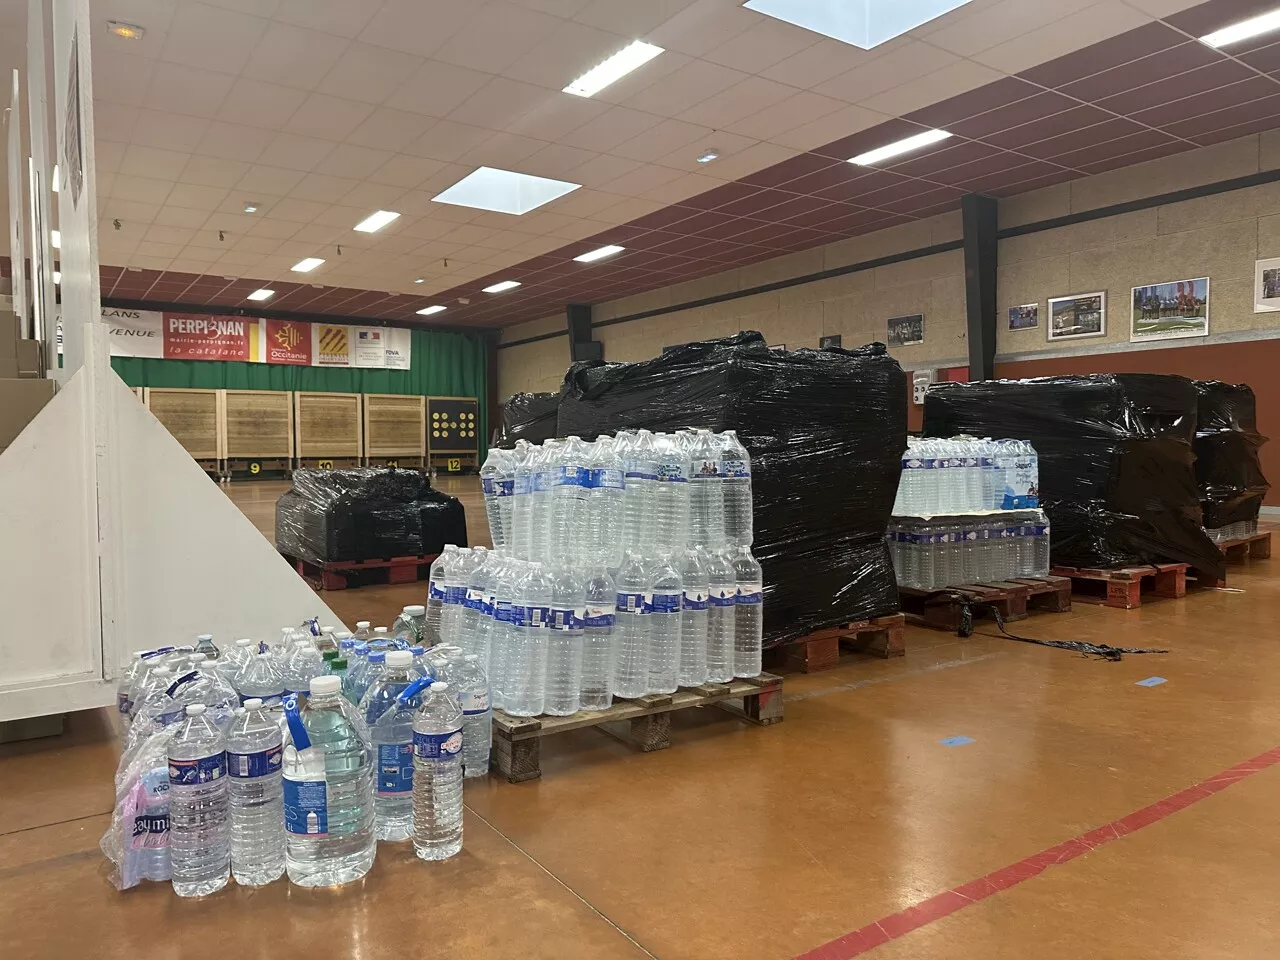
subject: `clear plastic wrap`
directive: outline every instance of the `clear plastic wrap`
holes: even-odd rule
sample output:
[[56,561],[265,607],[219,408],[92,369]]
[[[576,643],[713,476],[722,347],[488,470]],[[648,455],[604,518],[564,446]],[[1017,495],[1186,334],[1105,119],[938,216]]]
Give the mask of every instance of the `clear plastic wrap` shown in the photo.
[[1196,474],[1206,529],[1219,529],[1239,522],[1256,520],[1269,485],[1261,467],[1258,450],[1268,440],[1256,430],[1256,402],[1252,389],[1244,384],[1228,384],[1216,381],[1194,381],[1198,397],[1198,426],[1194,442],[1196,457]]
[[170,878],[169,855],[168,745],[177,725],[153,726],[122,754],[115,778],[116,796],[111,823],[100,842],[100,849],[115,866],[109,877],[117,890],[129,889],[144,880],[167,882]]
[[1215,577],[1225,576],[1222,555],[1204,532],[1191,443],[1196,417],[1194,384],[1185,378],[1150,375],[1093,375],[939,384],[926,394],[923,434],[945,438],[957,434],[1029,440],[1039,454],[1041,505],[1052,521],[1052,558],[1056,565],[1106,567],[1155,562],[1186,562]]
[[557,434],[592,439],[602,433],[641,428],[670,432],[685,427],[735,431],[751,458],[754,513],[754,555],[764,570],[764,645],[772,647],[815,630],[898,611],[898,594],[884,536],[896,492],[906,435],[906,377],[881,343],[854,350],[770,351],[760,333],[746,332],[733,337],[684,345],[646,362],[619,364],[578,363],[569,369],[561,395]]
[[370,560],[437,554],[446,543],[467,544],[464,506],[457,500],[432,488],[427,474],[412,470],[368,467],[333,470],[295,470],[292,490],[281,496],[276,506],[276,542],[279,552],[315,563]]
[[534,444],[540,444],[556,436],[558,409],[561,395],[554,393],[517,393],[508,398],[502,405],[502,425],[493,445],[509,448],[522,439]]

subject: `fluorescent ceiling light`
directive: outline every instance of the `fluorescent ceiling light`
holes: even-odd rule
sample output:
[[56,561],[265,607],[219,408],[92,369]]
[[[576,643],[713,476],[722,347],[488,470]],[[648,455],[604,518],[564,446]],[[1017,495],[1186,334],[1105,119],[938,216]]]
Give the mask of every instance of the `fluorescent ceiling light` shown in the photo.
[[590,263],[611,256],[624,251],[625,247],[614,245],[608,245],[573,258],[575,262]]
[[482,166],[435,197],[433,201],[520,216],[579,188],[578,184]]
[[258,203],[248,202],[244,205],[243,209],[246,214],[251,214],[256,213],[259,209]]
[[1280,10],[1276,10],[1230,26],[1200,38],[1201,41],[1211,47],[1216,48],[1280,29]]
[[967,4],[970,0],[747,0],[742,6],[757,12],[864,49],[870,49]]
[[520,282],[507,280],[497,283],[487,287],[483,288],[483,292],[494,294],[513,289],[521,285]]
[[60,285],[62,277],[61,272],[54,270],[53,273],[53,281],[55,285]]
[[263,288],[254,291],[247,296],[247,300],[258,301],[264,301],[274,296],[275,291],[270,289]]
[[663,48],[637,40],[616,53],[569,84],[561,91],[583,97],[591,97],[618,80],[664,52]]
[[429,316],[446,310],[447,308],[442,305],[433,305],[420,310],[416,311],[417,315]]
[[954,134],[936,128],[851,158],[848,162],[862,166],[870,166],[891,158],[914,151],[949,138]]
[[321,258],[310,257],[302,260],[296,264],[290,269],[294,272],[310,272],[327,261]]
[[696,158],[696,162],[702,164],[709,163],[719,158],[719,152],[713,149],[709,149]]
[[420,277],[413,280],[414,284],[421,284],[425,282],[425,278]]
[[360,232],[373,233],[397,219],[401,215],[396,212],[379,210],[356,225],[353,229]]
[[51,244],[54,249],[60,249],[61,243],[61,236],[59,230],[51,230]]

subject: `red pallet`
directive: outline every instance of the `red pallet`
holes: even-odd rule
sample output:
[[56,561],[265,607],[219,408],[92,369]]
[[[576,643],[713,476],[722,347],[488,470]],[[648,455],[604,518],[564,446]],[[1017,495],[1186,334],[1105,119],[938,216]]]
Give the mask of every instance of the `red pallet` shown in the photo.
[[410,583],[428,579],[430,565],[438,555],[427,555],[355,561],[334,561],[317,563],[284,555],[295,569],[315,590],[342,590],[371,583],[386,584]]
[[[1246,537],[1224,541],[1217,544],[1228,564],[1246,563],[1255,559],[1268,559],[1271,555],[1271,531],[1265,531]],[[1226,578],[1216,578],[1196,570],[1195,575],[1198,585],[1209,587],[1220,587],[1228,585]]]
[[833,668],[838,665],[842,642],[858,652],[889,658],[905,655],[905,620],[901,613],[864,621],[851,622],[837,627],[815,631],[797,640],[783,644],[766,651],[770,664],[807,673]]
[[[1185,596],[1189,565],[1185,563],[1155,564],[1108,569],[1056,567],[1050,572],[1055,576],[1071,578],[1075,589],[1074,598],[1083,602],[1093,602],[1120,609],[1132,609],[1141,605],[1145,586],[1149,595],[1158,598],[1180,598]],[[1105,596],[1089,595],[1078,590],[1084,583],[1105,583]]]

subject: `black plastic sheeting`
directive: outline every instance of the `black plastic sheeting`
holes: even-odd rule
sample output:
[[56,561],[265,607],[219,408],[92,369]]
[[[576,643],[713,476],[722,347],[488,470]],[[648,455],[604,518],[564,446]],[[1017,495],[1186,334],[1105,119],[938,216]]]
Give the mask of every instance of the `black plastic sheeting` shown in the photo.
[[1258,450],[1268,439],[1257,432],[1256,423],[1256,402],[1252,389],[1244,384],[1228,384],[1216,381],[1195,381],[1198,398],[1198,427],[1195,435],[1196,473],[1205,527],[1216,528],[1243,521],[1256,520],[1269,484],[1262,471]]
[[280,553],[315,563],[355,561],[438,554],[447,543],[467,546],[465,510],[458,500],[432,488],[427,474],[412,470],[367,467],[333,470],[295,470],[292,490],[281,496],[276,506],[276,545]]
[[879,342],[856,350],[770,352],[761,334],[750,332],[727,338],[683,345],[651,361],[621,364],[579,363],[566,376],[558,418],[558,436],[576,435],[588,439],[627,428],[671,432],[683,427],[735,430],[752,459],[755,555],[764,570],[764,644],[771,647],[822,628],[896,612],[899,608],[897,589],[884,537],[897,488],[906,435],[906,377]]
[[1222,554],[1204,532],[1192,447],[1199,402],[1193,382],[1181,377],[1153,375],[1097,375],[939,384],[927,393],[924,414],[924,436],[947,437],[959,434],[1029,440],[1038,452],[1041,505],[1051,520],[1051,557],[1056,566],[1108,567],[1159,562],[1185,562],[1212,576],[1225,577]]
[[556,436],[558,410],[561,396],[556,393],[516,393],[502,404],[502,425],[493,445],[511,449],[519,439],[534,444],[539,444]]

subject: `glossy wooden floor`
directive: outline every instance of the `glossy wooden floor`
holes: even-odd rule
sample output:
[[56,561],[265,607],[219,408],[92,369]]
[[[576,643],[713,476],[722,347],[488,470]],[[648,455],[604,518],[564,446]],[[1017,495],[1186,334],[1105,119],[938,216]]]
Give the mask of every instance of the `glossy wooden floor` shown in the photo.
[[[2,958],[361,958],[760,958],[869,956],[878,960],[1273,960],[1280,955],[1280,836],[1275,813],[1280,792],[1280,590],[1265,561],[1232,571],[1230,591],[1199,592],[1127,612],[1079,605],[1071,615],[1038,616],[1017,625],[1025,635],[1168,648],[1171,652],[1110,663],[987,635],[966,640],[911,628],[906,658],[891,662],[851,659],[827,674],[789,677],[785,723],[759,730],[711,710],[676,719],[671,750],[642,756],[589,729],[545,741],[542,781],[512,786],[494,779],[466,785],[465,851],[450,864],[426,865],[387,845],[364,883],[336,891],[305,891],[280,883],[255,891],[232,887],[203,902],[182,902],[158,884],[117,894],[96,844],[108,821],[116,747],[104,714],[78,714],[63,738],[0,747],[0,953]],[[421,586],[359,590],[325,595],[342,617],[389,621],[402,604],[421,597]],[[268,534],[278,485],[234,486],[229,493]],[[462,481],[475,533],[481,518],[473,481]],[[1257,756],[1249,775],[1222,772]],[[1168,681],[1152,688],[1135,684],[1154,675]],[[950,737],[973,738],[963,747],[939,744]]]

